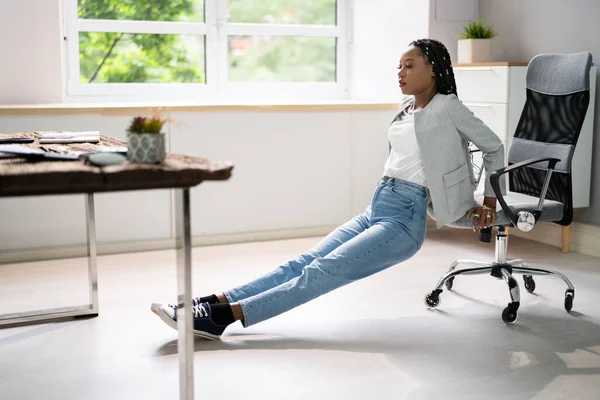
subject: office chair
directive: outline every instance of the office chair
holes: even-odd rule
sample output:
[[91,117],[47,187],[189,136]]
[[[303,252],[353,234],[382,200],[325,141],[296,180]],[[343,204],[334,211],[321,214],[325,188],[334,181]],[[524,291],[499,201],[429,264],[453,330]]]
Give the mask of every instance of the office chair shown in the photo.
[[[508,167],[491,172],[490,181],[500,206],[494,226],[497,230],[495,248],[495,262],[489,262],[461,259],[452,263],[449,270],[439,281],[435,289],[426,295],[425,302],[430,309],[440,305],[440,296],[444,286],[451,291],[455,276],[489,273],[494,277],[504,279],[508,285],[511,301],[501,314],[504,323],[511,324],[517,320],[520,301],[519,286],[512,273],[523,273],[524,287],[531,294],[535,289],[534,275],[551,275],[562,279],[567,284],[564,305],[567,312],[571,311],[575,294],[574,286],[566,276],[558,272],[530,267],[521,259],[507,260],[507,227],[513,227],[528,233],[538,221],[552,222],[564,226],[569,225],[573,220],[571,162],[590,99],[590,71],[593,57],[587,52],[571,54],[542,54],[533,58],[528,65],[526,75],[526,101],[508,153]],[[500,176],[508,173],[510,191],[504,197],[500,190]],[[450,225],[457,228],[472,228],[472,222],[465,217]],[[491,242],[491,227],[480,231],[480,242]],[[471,266],[471,268],[455,269],[460,264]]]

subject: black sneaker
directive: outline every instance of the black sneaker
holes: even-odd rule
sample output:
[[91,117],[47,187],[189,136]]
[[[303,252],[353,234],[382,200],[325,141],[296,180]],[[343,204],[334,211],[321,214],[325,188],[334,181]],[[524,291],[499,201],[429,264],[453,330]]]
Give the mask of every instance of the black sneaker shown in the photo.
[[[211,318],[211,311],[209,303],[202,303],[197,305],[192,306],[193,320],[193,331],[194,335],[213,340],[219,339],[225,329],[229,325],[219,325],[213,322]],[[159,303],[153,303],[151,307],[152,312],[156,314],[168,325],[172,328],[177,330],[177,306],[169,305],[165,306]]]
[[[201,304],[202,304],[201,299],[201,297],[195,297],[193,298],[192,299],[192,304],[193,306],[197,306]],[[209,303],[207,304],[211,304],[213,303]]]

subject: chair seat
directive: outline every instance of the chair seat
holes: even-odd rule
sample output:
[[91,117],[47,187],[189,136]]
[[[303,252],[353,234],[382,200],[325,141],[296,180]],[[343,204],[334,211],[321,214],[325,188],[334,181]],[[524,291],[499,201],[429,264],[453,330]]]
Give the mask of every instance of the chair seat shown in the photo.
[[[508,192],[504,198],[511,209],[518,211],[528,211],[532,212],[538,208],[539,198],[515,192]],[[544,203],[540,220],[549,222],[562,220],[564,207],[562,203],[546,199]],[[512,225],[509,219],[505,214],[498,202],[497,207],[497,218],[494,226],[507,225]],[[448,225],[455,228],[472,228],[472,222],[464,217]],[[476,197],[477,202],[481,204],[483,200],[483,196]]]

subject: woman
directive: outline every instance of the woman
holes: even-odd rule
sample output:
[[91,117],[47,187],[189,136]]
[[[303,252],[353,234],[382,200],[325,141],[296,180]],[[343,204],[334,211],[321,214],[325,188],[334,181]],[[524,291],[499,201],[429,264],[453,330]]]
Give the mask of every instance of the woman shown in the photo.
[[[463,218],[473,217],[473,228],[487,227],[496,220],[496,200],[488,178],[486,181],[483,206],[477,205],[474,199],[474,180],[468,152],[468,142],[472,142],[484,153],[484,165],[488,173],[504,166],[504,148],[498,137],[466,108],[458,99],[449,53],[442,43],[431,39],[413,41],[402,55],[398,69],[399,87],[405,96],[399,112],[389,128],[388,134],[391,150],[384,168],[384,174],[375,191],[371,203],[364,212],[333,231],[312,249],[256,280],[222,293],[193,299],[194,334],[209,339],[218,339],[227,326],[239,319],[247,327],[278,315],[332,290],[390,267],[410,258],[422,247],[425,237],[428,206],[438,228]],[[168,325],[177,329],[177,306],[154,303],[151,308]]]

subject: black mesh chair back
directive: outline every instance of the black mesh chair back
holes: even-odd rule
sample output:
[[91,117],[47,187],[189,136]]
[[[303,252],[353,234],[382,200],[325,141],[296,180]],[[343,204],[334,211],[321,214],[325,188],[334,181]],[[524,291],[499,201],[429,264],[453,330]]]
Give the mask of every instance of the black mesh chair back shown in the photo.
[[[561,160],[556,166],[548,188],[546,199],[560,202],[564,206],[563,219],[553,222],[565,226],[571,223],[573,215],[571,162],[587,110],[590,98],[590,70],[593,56],[587,52],[571,54],[544,54],[534,57],[528,66],[526,78],[526,101],[509,150],[508,163],[510,165],[526,160],[541,157],[553,157]],[[509,174],[510,191],[536,197],[540,197],[546,175],[547,161],[516,170]]]

